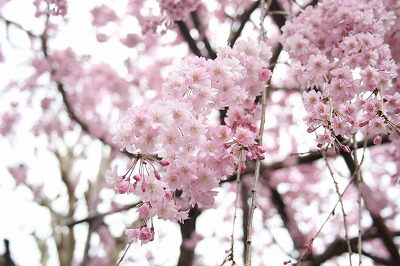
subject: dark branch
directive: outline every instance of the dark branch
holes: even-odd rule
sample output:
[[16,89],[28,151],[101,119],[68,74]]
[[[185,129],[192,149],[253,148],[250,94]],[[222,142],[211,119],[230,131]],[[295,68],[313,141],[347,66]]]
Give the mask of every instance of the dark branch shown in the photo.
[[189,29],[184,21],[175,21],[175,22],[178,26],[183,37],[186,41],[188,44],[190,49],[196,56],[201,57],[202,57],[201,51],[199,49],[196,43],[196,42],[191,35]]
[[240,26],[239,27],[236,31],[232,32],[231,33],[228,39],[228,45],[231,47],[233,47],[237,40],[240,36],[246,24],[250,18],[251,14],[256,10],[259,5],[259,1],[256,1],[247,9],[239,16],[237,20],[240,22]]
[[139,203],[136,203],[124,206],[120,208],[106,212],[105,213],[92,215],[86,218],[75,221],[70,221],[65,224],[66,226],[71,227],[81,223],[91,223],[96,220],[100,219],[106,216],[114,214],[120,212],[129,210],[133,208],[135,208],[142,202],[137,202]]
[[184,244],[185,240],[190,239],[190,238],[195,231],[196,227],[196,221],[198,217],[201,213],[201,210],[196,206],[190,209],[189,214],[189,219],[184,222],[185,223],[179,223],[182,237],[182,243],[180,249],[180,256],[178,261],[177,266],[182,266],[193,265],[194,257],[194,247],[189,247],[189,248]]
[[[344,253],[348,252],[347,247],[346,240],[338,238],[330,244],[327,247],[320,255],[314,255],[311,262],[310,266],[315,266],[320,265],[328,260],[332,258],[340,255]],[[375,239],[379,237],[379,233],[372,228],[367,229],[362,235],[362,239],[367,240]],[[364,255],[369,257],[375,261],[383,265],[392,265],[389,260],[381,258],[365,252],[363,252]],[[358,237],[350,238],[350,243],[352,250],[357,250],[357,245]],[[392,234],[394,236],[400,236],[400,231],[397,231]]]
[[198,35],[203,37],[202,40],[208,53],[208,57],[211,59],[215,59],[217,56],[215,52],[211,46],[207,37],[203,26],[202,25],[198,16],[197,10],[196,10],[190,13],[191,17],[194,24],[199,33],[200,34]]

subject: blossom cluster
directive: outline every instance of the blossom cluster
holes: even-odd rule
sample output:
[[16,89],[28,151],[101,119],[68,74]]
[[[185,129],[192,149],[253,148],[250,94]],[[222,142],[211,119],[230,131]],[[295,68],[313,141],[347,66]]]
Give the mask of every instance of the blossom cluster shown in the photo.
[[[113,170],[106,171],[106,180],[110,183],[114,183],[117,191],[122,194],[133,193],[144,202],[138,210],[140,216],[145,222],[157,215],[160,219],[183,222],[188,216],[188,211],[179,202],[188,201],[191,206],[197,204],[202,208],[213,206],[219,182],[236,171],[245,171],[245,159],[264,158],[265,148],[256,141],[259,131],[257,126],[261,109],[255,98],[262,93],[271,74],[268,68],[271,55],[270,47],[264,43],[259,43],[249,39],[245,41],[241,41],[233,48],[226,47],[218,50],[218,56],[214,61],[192,56],[170,73],[163,86],[163,98],[148,105],[131,108],[121,120],[118,132],[113,139],[121,148],[135,155],[131,167],[122,177],[118,174],[117,164]],[[126,231],[127,235],[136,237],[144,242],[152,239],[151,233],[141,238],[140,230],[148,230],[147,224],[138,231]],[[219,122],[217,110],[226,110],[225,120]]]
[[45,0],[46,4],[47,2],[49,13],[52,15],[59,15],[64,16],[67,14],[68,10],[68,1],[66,0]]
[[386,42],[387,34],[391,32],[397,18],[393,4],[399,6],[399,2],[381,1],[376,0],[370,1],[341,1],[326,0],[321,2],[315,7],[307,7],[300,15],[289,22],[283,27],[282,44],[291,57],[291,64],[302,87],[308,89],[304,94],[304,103],[308,115],[304,118],[309,128],[308,132],[317,132],[318,147],[331,147],[335,142],[345,150],[349,151],[348,147],[340,144],[336,136],[349,137],[362,129],[363,134],[373,134],[375,144],[380,144],[383,135],[394,133],[400,135],[400,93],[393,90],[393,81],[397,76],[396,65],[392,57],[390,47]]
[[186,15],[197,8],[201,1],[199,0],[179,0],[181,1],[173,0],[160,0],[159,3],[161,10],[165,12],[172,21],[176,21],[183,20]]

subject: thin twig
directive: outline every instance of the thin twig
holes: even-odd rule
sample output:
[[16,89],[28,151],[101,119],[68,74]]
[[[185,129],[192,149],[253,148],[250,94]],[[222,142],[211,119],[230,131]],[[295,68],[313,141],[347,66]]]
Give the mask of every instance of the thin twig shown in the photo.
[[237,216],[237,208],[239,196],[240,188],[240,182],[242,163],[243,165],[242,154],[243,150],[241,149],[240,148],[239,157],[239,162],[238,169],[236,177],[236,196],[234,206],[234,214],[232,227],[231,242],[231,254],[228,254],[229,257],[230,255],[230,260],[232,261],[232,265],[236,265],[236,263],[234,259],[234,237],[235,227]]
[[[357,177],[356,182],[357,182],[358,196],[357,203],[358,201],[358,216],[359,214],[358,223],[358,246],[357,244],[358,249],[359,261],[359,265],[363,264],[362,263],[362,223],[361,225],[362,219],[362,204],[361,185],[362,179],[360,170],[359,169],[356,173]],[[353,135],[353,152],[354,162],[357,166],[358,164],[357,148],[357,143],[355,135]]]
[[351,261],[352,251],[349,237],[348,230],[348,226],[346,217],[347,215],[345,211],[343,202],[341,196],[341,194],[339,190],[338,183],[335,178],[334,175],[333,171],[331,168],[326,155],[325,151],[323,151],[322,154],[326,163],[328,169],[333,180],[335,187],[336,192],[339,198],[339,201],[340,203],[343,216],[344,227],[345,233],[345,238],[349,255],[349,265],[352,266],[352,259]]
[[[309,243],[309,248],[311,248],[314,241],[318,236],[321,232],[326,223],[329,221],[330,217],[334,215],[335,211],[336,208],[344,194],[350,186],[352,184],[353,180],[355,177],[355,175],[353,175],[351,179],[343,191],[340,195],[339,199],[334,206],[323,223],[320,227],[316,234],[312,238]],[[299,265],[304,258],[305,258],[308,253],[308,250],[309,249],[305,250],[297,261],[296,263],[292,263],[293,266],[295,266]]]
[[89,223],[93,221],[94,220],[102,218],[106,216],[114,214],[120,212],[129,210],[138,206],[142,202],[138,202],[128,205],[124,206],[120,208],[116,209],[103,213],[94,215],[75,221],[71,221],[66,224],[66,226],[71,227],[75,226],[76,224],[85,223],[85,222]]
[[123,260],[127,252],[132,244],[133,243],[129,243],[124,252],[122,256],[118,262],[117,261],[117,266],[121,265],[120,264]]
[[[249,219],[247,229],[246,251],[245,260],[245,266],[251,266],[251,256],[252,234],[252,226],[254,213],[256,206],[256,201],[257,187],[258,181],[260,174],[261,161],[258,157],[256,160],[256,164],[254,176],[254,180],[253,187],[251,191],[251,204],[250,208]],[[263,136],[265,124],[266,116],[266,108],[267,88],[269,87],[265,83],[262,94],[262,103],[261,118],[259,130],[258,141],[259,145],[262,145],[263,141]],[[261,0],[260,4],[261,12],[261,20],[260,22],[261,26],[261,30],[264,27],[262,26],[266,12],[263,12],[265,1]],[[261,40],[264,41],[266,36],[266,32],[262,30],[261,35]]]

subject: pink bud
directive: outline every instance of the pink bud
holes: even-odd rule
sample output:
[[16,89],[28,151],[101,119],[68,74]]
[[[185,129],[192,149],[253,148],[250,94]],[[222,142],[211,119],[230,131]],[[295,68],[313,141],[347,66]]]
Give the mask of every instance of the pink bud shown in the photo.
[[311,133],[315,131],[315,129],[311,127],[310,126],[307,130],[308,133]]
[[136,181],[140,181],[141,179],[141,175],[139,174],[134,175],[133,177]]
[[266,152],[266,148],[263,146],[257,146],[258,151],[261,153],[265,153]]
[[122,182],[118,183],[117,188],[118,193],[123,194],[127,192],[130,184],[129,181],[123,180],[125,181],[120,181]]
[[312,254],[313,250],[313,248],[311,247],[307,250],[307,254],[310,254],[308,255]]
[[373,143],[376,145],[380,145],[382,142],[382,137],[379,135],[378,135],[373,139]]
[[241,174],[244,174],[246,169],[246,165],[244,164],[242,164],[241,167]]
[[258,128],[257,125],[253,124],[250,124],[249,129],[253,132],[257,132]]
[[154,170],[154,174],[157,179],[160,180],[161,178],[161,176],[157,170]]
[[258,74],[259,74],[259,79],[262,81],[266,81],[270,79],[271,75],[271,71],[268,69],[263,69],[261,70],[260,70]]
[[170,163],[170,161],[166,160],[161,160],[160,163],[162,166],[168,166]]
[[137,213],[138,212],[140,217],[142,218],[146,218],[149,217],[149,208],[148,204],[143,204],[142,206],[137,209]]
[[142,192],[145,193],[146,191],[146,184],[144,183],[142,183],[141,188]]
[[397,114],[395,115],[400,114],[400,108],[398,108],[394,110],[394,113]]
[[150,232],[150,236],[149,241],[153,241],[154,239],[155,234],[154,227],[151,227]]
[[252,159],[253,155],[254,154],[250,151],[249,150],[246,154],[246,156],[248,159]]
[[369,123],[368,119],[367,121],[363,121],[359,123],[359,127],[364,127],[365,126]]
[[172,198],[172,192],[170,191],[166,191],[165,193],[165,197],[169,202]]
[[343,145],[342,148],[345,152],[350,153],[351,153],[351,148],[350,150],[349,146]]

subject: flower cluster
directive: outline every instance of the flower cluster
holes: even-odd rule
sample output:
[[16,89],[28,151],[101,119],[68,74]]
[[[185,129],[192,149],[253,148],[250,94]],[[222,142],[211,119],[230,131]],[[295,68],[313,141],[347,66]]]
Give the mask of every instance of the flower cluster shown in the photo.
[[304,103],[308,114],[304,119],[309,127],[308,132],[313,132],[320,128],[317,132],[318,147],[329,147],[336,141],[344,150],[349,151],[348,146],[342,146],[336,136],[348,137],[362,129],[365,134],[373,134],[375,138],[374,143],[380,144],[382,134],[389,134],[393,132],[400,134],[400,94],[392,90],[392,80],[397,77],[396,66],[385,38],[391,30],[396,18],[396,14],[385,7],[385,1],[338,1],[326,0],[319,3],[317,7],[308,7],[297,17],[283,27],[282,43],[284,48],[291,56],[291,64],[302,87],[309,88],[304,94]]
[[59,15],[64,16],[67,14],[68,8],[68,1],[66,0],[48,0],[44,1],[48,4],[48,9],[51,15]]
[[[131,167],[122,177],[118,175],[116,165],[113,171],[108,170],[106,174],[107,181],[114,184],[119,193],[134,193],[144,202],[138,210],[140,216],[146,221],[155,216],[165,220],[180,221],[187,219],[188,211],[183,209],[176,197],[187,199],[192,206],[196,204],[200,207],[209,207],[213,205],[219,182],[235,171],[244,171],[246,158],[252,159],[256,158],[263,159],[265,150],[256,140],[259,133],[257,125],[260,117],[260,107],[256,102],[256,97],[262,93],[266,82],[270,77],[268,63],[271,56],[270,47],[265,44],[249,40],[238,42],[235,48],[223,48],[218,51],[218,56],[215,60],[193,57],[186,60],[170,74],[163,86],[163,98],[148,105],[129,109],[126,116],[121,121],[120,129],[113,139],[122,149],[136,154]],[[226,109],[226,118],[221,124],[216,115],[216,110]],[[134,236],[140,236],[137,231]]]
[[165,12],[172,21],[176,21],[183,20],[187,14],[196,9],[198,5],[199,5],[201,1],[197,0],[179,0],[181,1],[173,0],[160,0],[159,3],[161,10]]

